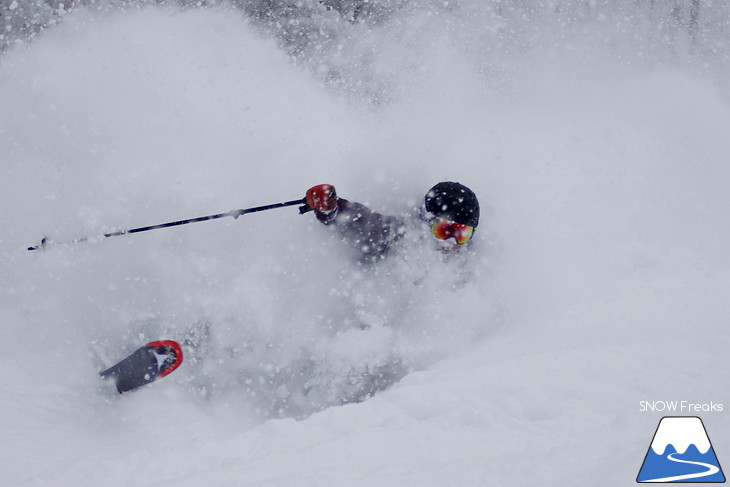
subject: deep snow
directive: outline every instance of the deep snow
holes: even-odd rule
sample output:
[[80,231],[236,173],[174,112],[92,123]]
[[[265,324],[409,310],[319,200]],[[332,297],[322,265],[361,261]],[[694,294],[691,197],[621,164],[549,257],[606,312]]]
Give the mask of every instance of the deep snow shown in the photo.
[[[633,483],[662,412],[640,412],[641,400],[684,400],[728,404],[728,273],[730,113],[722,32],[716,34],[717,51],[690,52],[688,44],[634,24],[566,32],[539,22],[515,33],[477,3],[464,2],[460,11],[429,9],[383,25],[341,24],[340,45],[296,62],[236,10],[151,8],[104,12],[77,9],[31,43],[18,45],[0,56],[1,288],[0,482],[4,485],[528,485],[618,485]],[[403,251],[372,270],[357,267],[349,251],[312,218],[291,208],[85,244],[51,247],[44,254],[24,251],[44,234],[58,240],[297,198],[316,182],[334,183],[341,195],[387,213],[410,214],[429,185],[441,179],[460,180],[474,189],[483,203],[483,219],[468,254],[442,263],[437,254],[408,240]],[[169,378],[121,398],[95,376],[101,362],[109,364],[150,339],[173,338],[186,344],[187,362]],[[701,413],[721,464],[730,451],[727,412]],[[318,66],[329,57],[338,74],[323,87]],[[635,49],[640,32],[654,32],[644,51]]]

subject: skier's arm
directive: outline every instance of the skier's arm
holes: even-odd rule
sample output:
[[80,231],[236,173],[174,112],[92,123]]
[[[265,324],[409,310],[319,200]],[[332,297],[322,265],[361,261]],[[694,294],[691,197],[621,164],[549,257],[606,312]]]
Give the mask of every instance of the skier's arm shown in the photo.
[[377,257],[383,255],[394,241],[400,237],[402,224],[397,218],[380,214],[359,203],[351,202],[342,198],[338,198],[334,186],[323,184],[309,189],[307,193],[307,204],[313,209],[318,220],[324,224],[334,226],[347,242],[355,247],[366,257]]

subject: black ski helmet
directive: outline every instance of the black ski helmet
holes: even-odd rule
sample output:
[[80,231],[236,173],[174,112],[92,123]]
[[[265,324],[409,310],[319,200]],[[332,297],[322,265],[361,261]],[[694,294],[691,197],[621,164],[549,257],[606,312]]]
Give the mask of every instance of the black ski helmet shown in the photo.
[[480,213],[478,200],[474,192],[465,186],[457,182],[440,182],[431,188],[425,196],[425,210],[437,217],[443,218],[473,227],[477,227]]

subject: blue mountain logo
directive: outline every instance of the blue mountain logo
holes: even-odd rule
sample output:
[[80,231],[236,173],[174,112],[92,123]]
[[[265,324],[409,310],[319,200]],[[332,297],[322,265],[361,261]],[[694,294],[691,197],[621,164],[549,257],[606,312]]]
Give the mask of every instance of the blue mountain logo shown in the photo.
[[726,480],[700,417],[664,417],[660,421],[637,478],[637,482],[667,483],[671,482],[716,483],[722,483]]

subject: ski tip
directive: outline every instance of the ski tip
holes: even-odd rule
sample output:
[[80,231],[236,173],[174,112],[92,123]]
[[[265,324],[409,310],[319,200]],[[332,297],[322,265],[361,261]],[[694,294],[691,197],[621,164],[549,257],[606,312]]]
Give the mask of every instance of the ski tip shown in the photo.
[[162,378],[170,374],[182,364],[183,360],[183,352],[179,343],[172,340],[162,340],[150,342],[144,347],[153,348],[156,354],[161,357],[165,357],[160,364],[159,378]]
[[109,379],[114,382],[119,393],[128,392],[167,376],[179,367],[183,360],[183,354],[181,346],[177,342],[170,340],[162,340],[148,343],[138,349],[116,364],[100,373],[101,379]]

